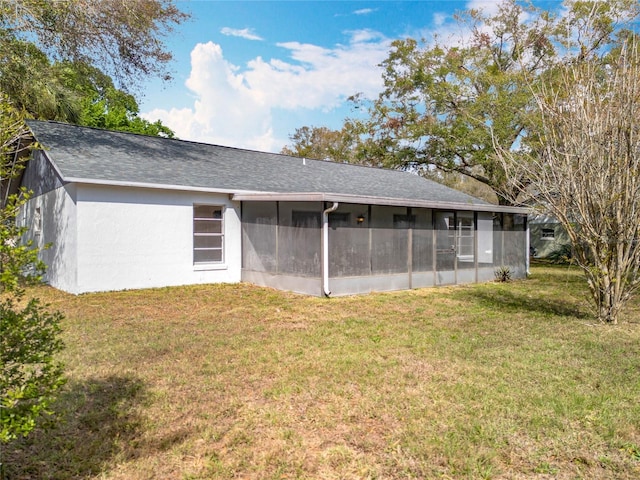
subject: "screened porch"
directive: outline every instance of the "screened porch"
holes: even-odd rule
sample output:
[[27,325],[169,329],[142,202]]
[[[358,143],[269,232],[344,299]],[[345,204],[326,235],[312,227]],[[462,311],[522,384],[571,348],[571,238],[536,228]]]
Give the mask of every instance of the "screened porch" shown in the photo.
[[527,268],[527,234],[526,215],[517,213],[359,204],[353,203],[269,201],[243,201],[242,206],[242,279],[255,284],[314,295],[342,295],[478,282],[493,280],[497,267],[508,267],[513,278],[525,277]]

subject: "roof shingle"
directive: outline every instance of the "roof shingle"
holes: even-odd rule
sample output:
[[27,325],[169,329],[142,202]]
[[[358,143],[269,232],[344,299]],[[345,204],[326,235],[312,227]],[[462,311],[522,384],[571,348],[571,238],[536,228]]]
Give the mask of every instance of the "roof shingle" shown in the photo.
[[489,203],[408,172],[302,158],[180,140],[109,131],[54,122],[28,121],[29,128],[65,181],[155,186],[178,187],[224,191],[231,193],[264,193],[297,194],[319,193],[416,201],[462,204],[487,208]]

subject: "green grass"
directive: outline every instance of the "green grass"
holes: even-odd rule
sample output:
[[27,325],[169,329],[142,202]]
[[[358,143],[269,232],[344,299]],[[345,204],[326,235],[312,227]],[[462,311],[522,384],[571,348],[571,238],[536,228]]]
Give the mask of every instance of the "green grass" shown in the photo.
[[619,326],[599,326],[590,315],[581,274],[567,267],[536,266],[530,280],[329,299],[312,298],[246,285],[202,286],[71,296],[44,287],[34,292],[66,314],[65,331],[68,384],[55,408],[61,421],[3,449],[10,479],[44,478],[59,479],[224,479],[239,478],[272,479],[404,479],[408,478],[479,479],[640,479],[640,313],[635,302]]

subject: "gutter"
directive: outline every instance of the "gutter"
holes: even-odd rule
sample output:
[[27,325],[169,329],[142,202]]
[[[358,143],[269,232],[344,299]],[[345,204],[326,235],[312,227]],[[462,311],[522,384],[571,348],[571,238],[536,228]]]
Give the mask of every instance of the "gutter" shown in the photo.
[[504,206],[486,203],[468,203],[418,199],[385,197],[321,192],[266,192],[246,193],[234,191],[232,200],[237,201],[311,201],[349,203],[367,205],[377,205],[410,207],[448,210],[496,212],[529,214],[533,209],[526,207]]
[[329,228],[328,221],[329,213],[334,212],[339,206],[339,202],[333,202],[333,205],[323,211],[322,220],[322,238],[321,245],[323,265],[322,272],[323,292],[326,297],[330,296],[331,292],[329,289]]

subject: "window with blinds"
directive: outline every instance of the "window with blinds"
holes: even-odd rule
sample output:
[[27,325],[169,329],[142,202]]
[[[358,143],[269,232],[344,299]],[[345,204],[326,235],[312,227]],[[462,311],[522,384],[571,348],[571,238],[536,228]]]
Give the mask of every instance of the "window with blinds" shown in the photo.
[[193,258],[194,264],[213,263],[222,263],[224,260],[224,238],[223,207],[219,206],[203,205],[193,205]]

